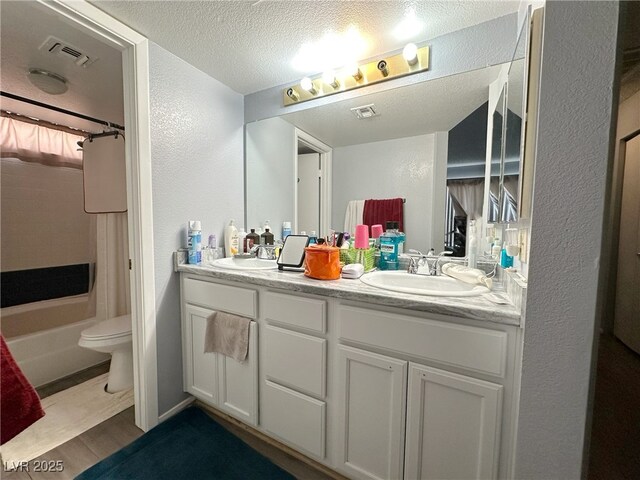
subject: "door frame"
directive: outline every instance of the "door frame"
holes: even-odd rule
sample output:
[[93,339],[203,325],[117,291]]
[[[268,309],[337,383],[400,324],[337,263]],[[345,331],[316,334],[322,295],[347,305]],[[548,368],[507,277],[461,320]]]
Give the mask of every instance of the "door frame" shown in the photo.
[[127,26],[85,1],[71,0],[38,0],[38,3],[50,9],[87,34],[122,52],[125,124],[127,133],[126,160],[129,250],[130,261],[132,338],[133,348],[134,378],[135,424],[145,432],[158,424],[157,354],[156,339],[156,319],[154,267],[151,152],[150,138],[149,57],[148,40]]
[[293,178],[294,184],[293,232],[298,233],[298,144],[301,142],[312,148],[320,154],[320,171],[321,175],[320,190],[320,229],[317,236],[328,235],[331,227],[332,189],[332,147],[324,143],[307,133],[295,127],[294,140],[294,161],[293,168],[294,174]]
[[600,329],[604,332],[613,334],[615,315],[616,288],[618,268],[618,250],[624,169],[624,161],[626,153],[626,142],[640,133],[640,90],[619,104],[614,159],[611,168],[611,181],[608,187],[608,214],[605,218],[602,252],[606,252],[603,259],[600,277],[598,297],[602,299],[598,308],[601,321]]

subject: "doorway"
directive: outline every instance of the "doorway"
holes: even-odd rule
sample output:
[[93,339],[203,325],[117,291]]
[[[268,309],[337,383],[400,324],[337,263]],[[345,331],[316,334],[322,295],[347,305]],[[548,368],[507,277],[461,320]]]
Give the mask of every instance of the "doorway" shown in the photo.
[[155,298],[153,240],[149,98],[148,40],[144,37],[87,2],[66,2],[60,0],[38,4],[79,30],[122,52],[122,62],[125,128],[127,132],[126,153],[127,200],[128,212],[128,238],[130,266],[132,338],[133,344],[135,416],[135,424],[144,431],[148,430],[158,424],[158,406]]
[[315,231],[318,236],[327,235],[331,226],[331,168],[332,148],[303,131],[296,129],[294,177],[295,181],[294,190],[295,194],[294,219],[293,231],[299,234],[303,232],[307,234]]
[[[610,237],[608,241],[610,256],[605,258],[610,270],[605,287],[602,328],[599,336],[588,468],[588,478],[592,480],[615,478],[640,478],[640,472],[640,360],[640,305],[638,294],[640,287],[640,118],[640,81],[633,87],[636,91],[620,103],[616,138],[617,142],[611,198]],[[637,74],[640,79],[640,63],[637,64]]]

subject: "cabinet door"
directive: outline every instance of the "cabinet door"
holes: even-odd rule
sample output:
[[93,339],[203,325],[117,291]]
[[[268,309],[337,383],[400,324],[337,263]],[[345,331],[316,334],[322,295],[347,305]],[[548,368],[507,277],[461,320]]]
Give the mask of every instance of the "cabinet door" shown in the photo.
[[184,373],[184,389],[199,399],[211,405],[216,405],[218,401],[218,355],[214,353],[204,353],[204,343],[207,317],[212,314],[212,310],[185,304],[183,319],[183,351]]
[[407,433],[405,479],[492,479],[497,477],[497,469],[501,416],[502,386],[433,368],[410,364],[407,421]]
[[365,479],[400,479],[403,475],[407,362],[381,355],[345,346],[339,346],[340,387],[337,426],[339,433],[337,441],[339,468],[351,477]]
[[219,374],[219,407],[230,414],[251,425],[257,425],[258,403],[258,369],[257,326],[256,322],[251,322],[249,330],[249,349],[247,359],[242,363],[238,362],[232,358],[218,354]]

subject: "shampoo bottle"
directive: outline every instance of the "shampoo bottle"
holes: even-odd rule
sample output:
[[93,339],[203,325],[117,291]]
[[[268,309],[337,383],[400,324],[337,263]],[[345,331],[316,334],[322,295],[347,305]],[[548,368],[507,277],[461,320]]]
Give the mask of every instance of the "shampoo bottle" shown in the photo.
[[234,224],[234,220],[231,220],[228,226],[226,226],[224,231],[224,235],[225,257],[232,257],[239,253],[238,244],[239,239],[238,236],[238,231]]

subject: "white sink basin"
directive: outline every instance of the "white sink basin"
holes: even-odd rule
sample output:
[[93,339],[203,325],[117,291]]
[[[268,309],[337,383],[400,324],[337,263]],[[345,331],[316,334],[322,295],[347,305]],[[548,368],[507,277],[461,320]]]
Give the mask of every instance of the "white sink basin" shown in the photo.
[[275,270],[278,268],[275,260],[266,260],[253,257],[247,258],[228,257],[226,258],[218,259],[213,262],[214,266],[221,268],[233,270]]
[[391,291],[411,294],[441,296],[466,297],[477,296],[486,293],[490,291],[487,287],[483,286],[468,284],[447,276],[431,276],[412,274],[400,271],[377,271],[363,275],[360,279],[364,283],[371,286]]

